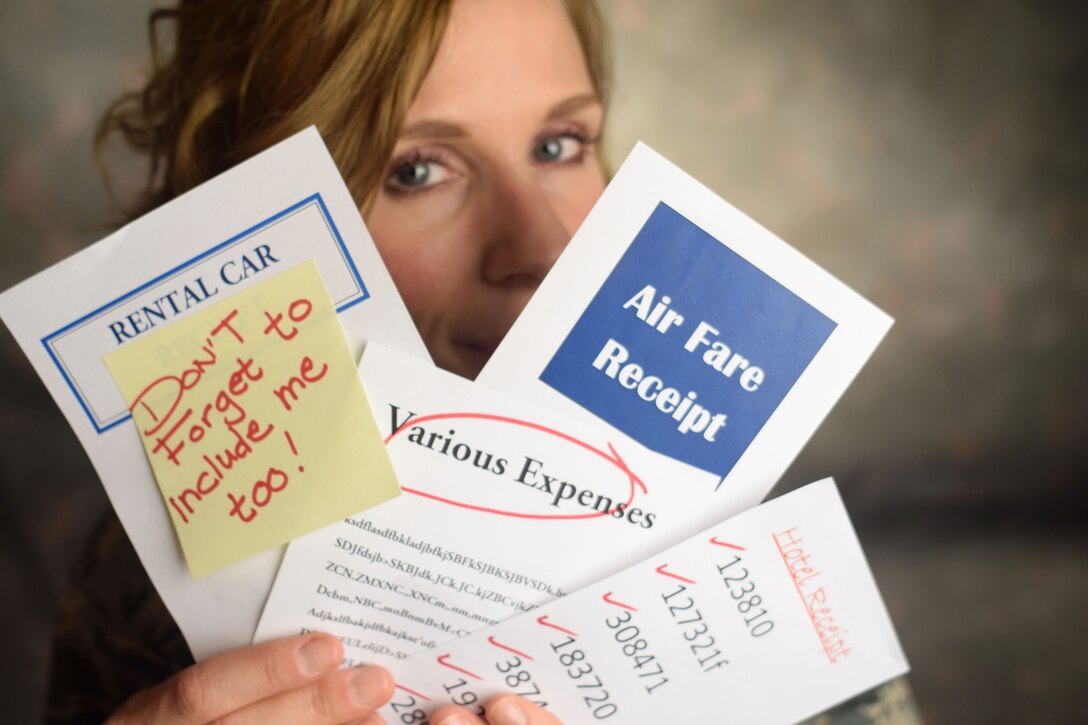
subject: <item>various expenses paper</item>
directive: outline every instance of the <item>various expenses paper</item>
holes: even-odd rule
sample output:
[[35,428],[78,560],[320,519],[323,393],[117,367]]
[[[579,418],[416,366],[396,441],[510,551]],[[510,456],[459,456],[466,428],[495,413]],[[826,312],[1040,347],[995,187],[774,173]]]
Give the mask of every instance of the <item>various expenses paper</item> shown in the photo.
[[317,629],[341,636],[348,664],[394,662],[538,606],[609,575],[743,511],[741,491],[716,487],[716,476],[657,453],[602,427],[588,427],[376,344],[368,344],[358,369],[405,495],[290,543],[257,630],[255,642]]
[[311,260],[120,348],[103,359],[129,406],[193,576],[200,577],[398,495],[400,489],[375,423],[331,299],[315,264]]
[[256,642],[318,628],[342,636],[348,663],[392,661],[539,605],[614,572],[742,510],[732,492],[715,490],[716,478],[600,429],[583,426],[372,342],[365,350],[358,370],[405,495],[290,543],[255,635]]
[[381,713],[388,722],[420,722],[439,706],[452,702],[473,707],[504,691],[517,693],[550,709],[562,722],[777,723],[799,721],[906,672],[909,668],[833,482],[828,478],[747,511],[615,575],[544,606],[391,665],[399,689]]

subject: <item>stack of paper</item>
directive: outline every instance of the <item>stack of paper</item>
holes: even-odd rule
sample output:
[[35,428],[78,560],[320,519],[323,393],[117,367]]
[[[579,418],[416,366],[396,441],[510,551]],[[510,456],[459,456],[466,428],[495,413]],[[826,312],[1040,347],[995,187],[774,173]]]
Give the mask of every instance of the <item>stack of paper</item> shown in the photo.
[[637,146],[475,383],[435,369],[316,131],[311,129],[218,177],[0,296],[0,312],[85,446],[138,553],[198,659],[251,642],[314,629],[338,634],[351,664],[376,661],[393,669],[399,689],[385,716],[419,718],[446,701],[472,705],[503,690],[544,703],[566,722],[720,719],[767,723],[802,719],[906,671],[906,663],[833,483],[829,479],[757,507],[891,326],[890,318],[646,147]]

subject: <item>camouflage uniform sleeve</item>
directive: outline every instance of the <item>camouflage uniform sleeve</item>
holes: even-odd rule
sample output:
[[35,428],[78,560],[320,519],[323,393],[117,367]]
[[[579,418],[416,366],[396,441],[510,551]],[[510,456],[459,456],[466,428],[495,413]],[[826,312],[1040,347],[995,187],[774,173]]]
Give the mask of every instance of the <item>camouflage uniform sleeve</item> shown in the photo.
[[92,536],[76,567],[69,587],[62,600],[52,646],[52,660],[46,707],[46,721],[50,723],[100,722],[136,691],[157,684],[194,662],[181,634],[150,581],[116,516],[111,512]]

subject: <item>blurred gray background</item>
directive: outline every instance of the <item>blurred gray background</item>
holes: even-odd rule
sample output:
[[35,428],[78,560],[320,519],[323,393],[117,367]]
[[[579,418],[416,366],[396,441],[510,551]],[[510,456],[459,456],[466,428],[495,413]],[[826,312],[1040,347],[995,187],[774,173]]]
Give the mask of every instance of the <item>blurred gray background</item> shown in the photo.
[[[759,1],[603,0],[612,27],[618,83],[606,148],[616,163],[639,137],[894,316],[898,322],[865,370],[784,478],[779,492],[827,475],[837,477],[914,670],[909,680],[927,722],[1088,722],[1088,528],[1088,507],[1079,489],[1088,474],[1088,325],[1088,39],[1088,5],[1076,2],[939,2],[928,0]],[[139,80],[146,58],[146,0],[5,0],[0,6],[0,286],[6,288],[105,234],[112,216],[93,166],[89,142],[95,120],[110,99]],[[108,504],[86,457],[6,329],[0,332],[0,611],[4,637],[0,702],[13,723],[40,719],[55,604],[85,536]]]

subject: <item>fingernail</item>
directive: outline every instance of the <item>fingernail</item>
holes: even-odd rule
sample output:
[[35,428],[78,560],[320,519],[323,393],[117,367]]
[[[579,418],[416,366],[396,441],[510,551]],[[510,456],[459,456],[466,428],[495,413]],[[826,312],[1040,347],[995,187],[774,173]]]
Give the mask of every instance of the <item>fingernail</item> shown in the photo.
[[391,676],[387,670],[378,666],[364,666],[358,670],[350,682],[350,688],[353,698],[361,705],[376,709],[388,699],[392,684]]
[[336,640],[328,637],[317,637],[309,641],[300,648],[297,653],[297,661],[304,672],[311,674],[327,671],[339,665],[341,660],[341,651]]
[[495,700],[487,710],[488,722],[494,725],[528,725],[529,716],[520,700],[512,697]]

